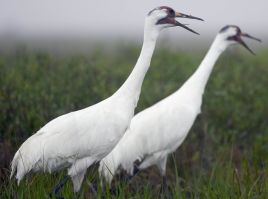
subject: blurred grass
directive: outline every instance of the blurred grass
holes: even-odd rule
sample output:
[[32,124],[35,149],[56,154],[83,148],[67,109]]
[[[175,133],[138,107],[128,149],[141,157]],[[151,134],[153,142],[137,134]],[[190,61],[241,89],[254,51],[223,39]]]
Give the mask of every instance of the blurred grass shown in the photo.
[[[267,126],[268,110],[268,51],[264,50],[253,56],[241,49],[229,49],[218,61],[209,80],[204,97],[202,113],[198,118],[185,142],[169,161],[168,176],[171,191],[174,198],[268,198],[268,130]],[[110,53],[101,48],[96,49],[89,53],[67,56],[59,56],[43,51],[33,51],[23,47],[13,52],[0,55],[0,167],[0,198],[48,198],[51,187],[62,177],[63,173],[51,175],[45,174],[34,174],[28,177],[17,187],[14,181],[9,182],[8,178],[10,161],[15,151],[23,141],[50,120],[62,114],[89,106],[111,95],[124,81],[132,69],[139,53],[139,46],[126,45]],[[151,67],[146,76],[137,110],[138,112],[167,96],[179,88],[186,79],[192,74],[203,58],[206,51],[192,54],[163,48],[156,51],[152,61]],[[161,180],[156,169],[152,168],[139,174],[128,187],[121,182],[117,176],[115,181],[121,190],[117,197],[104,192],[105,198],[159,198]],[[85,181],[80,198],[88,198],[92,196]],[[69,182],[63,191],[63,196],[72,197],[72,186]],[[97,179],[97,170],[94,168],[89,170],[88,179]],[[98,198],[102,192],[99,187]]]

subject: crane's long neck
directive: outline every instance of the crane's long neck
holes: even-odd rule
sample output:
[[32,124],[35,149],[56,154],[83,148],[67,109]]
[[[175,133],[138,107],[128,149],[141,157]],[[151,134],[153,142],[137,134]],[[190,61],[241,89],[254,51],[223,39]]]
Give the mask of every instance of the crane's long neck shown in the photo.
[[217,60],[223,51],[226,49],[226,45],[222,39],[218,37],[216,37],[208,52],[198,68],[185,84],[182,86],[194,94],[200,95],[202,96],[210,75],[215,64]]
[[156,41],[158,36],[158,32],[159,31],[147,29],[145,25],[144,34],[144,39],[142,49],[139,57],[135,66],[130,75],[124,83],[119,89],[116,93],[119,94],[123,95],[125,97],[136,100],[133,103],[137,103],[140,93],[142,84],[146,73],[150,65],[151,60],[155,47]]

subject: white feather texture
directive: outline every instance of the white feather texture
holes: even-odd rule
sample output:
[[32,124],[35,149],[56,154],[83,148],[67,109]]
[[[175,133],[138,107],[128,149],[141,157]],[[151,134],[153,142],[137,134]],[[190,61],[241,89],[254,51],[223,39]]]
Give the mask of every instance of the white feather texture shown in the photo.
[[131,74],[125,82],[116,93],[107,99],[99,103],[84,109],[66,114],[52,120],[24,142],[18,150],[15,155],[11,165],[12,170],[10,178],[15,174],[19,184],[22,178],[29,172],[34,171],[53,172],[64,168],[68,168],[68,174],[72,179],[74,186],[74,191],[77,192],[80,188],[86,171],[89,166],[105,157],[114,147],[126,131],[134,114],[134,110],[138,101],[143,80],[146,73],[150,65],[151,58],[154,50],[156,41],[159,33],[165,26],[155,26],[157,20],[162,17],[167,15],[165,11],[157,11],[154,14],[146,17],[144,31],[144,41],[140,56]]
[[216,61],[220,55],[226,48],[229,45],[225,39],[221,34],[218,34],[204,60],[195,72],[184,84],[181,88],[171,95],[151,107],[146,109],[135,116],[131,122],[130,127],[111,153],[100,162],[99,173],[101,177],[105,178],[108,183],[111,183],[113,177],[120,167],[124,168],[131,176],[133,172],[134,161],[138,160],[142,161],[138,168],[139,169],[144,169],[152,165],[157,165],[163,177],[165,175],[167,156],[178,148],[182,144],[200,111],[202,102],[202,96],[209,77]]

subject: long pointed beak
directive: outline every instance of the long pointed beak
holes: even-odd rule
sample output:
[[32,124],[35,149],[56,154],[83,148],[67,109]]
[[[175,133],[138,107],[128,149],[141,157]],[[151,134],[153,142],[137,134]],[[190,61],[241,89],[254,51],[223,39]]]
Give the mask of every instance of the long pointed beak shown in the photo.
[[261,39],[259,39],[250,35],[246,33],[241,33],[240,35],[244,37],[245,37],[255,40],[259,42],[262,42]]
[[[203,19],[189,15],[184,14],[179,12],[175,12],[175,18],[186,18],[199,20],[204,21]],[[173,25],[182,27],[184,28],[191,32],[199,35],[200,34],[195,31],[186,26],[186,25],[179,22],[174,19],[175,23],[175,24]]]
[[261,42],[261,40],[246,33],[240,33],[238,38],[237,41],[249,51],[254,55],[256,54],[248,47],[248,46],[242,39],[241,37],[244,37],[249,38],[255,40],[259,42]]
[[184,18],[194,19],[204,21],[203,19],[190,15],[185,14],[178,12],[176,12],[175,15],[175,17]]
[[179,26],[184,28],[191,32],[196,34],[199,35],[201,35],[195,31],[191,29],[185,25],[175,20],[175,24],[173,25],[178,26]]

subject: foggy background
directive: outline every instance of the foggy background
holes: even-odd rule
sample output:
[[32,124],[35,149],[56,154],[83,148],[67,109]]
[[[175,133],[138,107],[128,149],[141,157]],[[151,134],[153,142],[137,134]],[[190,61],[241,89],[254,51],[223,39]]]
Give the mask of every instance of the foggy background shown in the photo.
[[163,5],[167,5],[180,12],[203,18],[206,22],[179,19],[179,21],[190,24],[190,27],[200,33],[200,36],[195,35],[181,28],[172,28],[164,31],[160,36],[160,40],[178,47],[197,46],[201,46],[205,47],[209,46],[212,40],[220,28],[227,24],[234,24],[240,26],[242,30],[262,39],[264,44],[260,45],[253,42],[249,44],[261,48],[268,46],[268,14],[267,10],[268,6],[267,0],[257,0],[253,1],[237,0],[226,0],[222,1],[208,0],[199,1],[193,0],[182,1],[174,0],[151,0],[141,1],[119,0],[107,1],[101,0],[97,1],[87,0],[27,0],[1,0],[0,13],[0,40],[2,44],[16,41],[32,42],[53,41],[81,41],[94,42],[99,41],[105,43],[122,40],[127,41],[142,42],[143,29],[144,19],[147,13],[154,8]]

